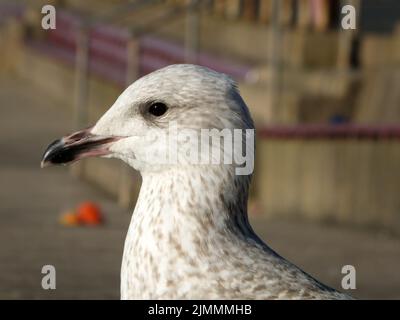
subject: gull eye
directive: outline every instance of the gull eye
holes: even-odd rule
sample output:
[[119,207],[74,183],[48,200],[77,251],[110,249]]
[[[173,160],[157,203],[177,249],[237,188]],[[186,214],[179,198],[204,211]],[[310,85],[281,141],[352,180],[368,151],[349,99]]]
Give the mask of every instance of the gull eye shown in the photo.
[[168,109],[168,107],[163,103],[155,103],[151,104],[148,110],[148,112],[154,116],[158,117],[163,115]]

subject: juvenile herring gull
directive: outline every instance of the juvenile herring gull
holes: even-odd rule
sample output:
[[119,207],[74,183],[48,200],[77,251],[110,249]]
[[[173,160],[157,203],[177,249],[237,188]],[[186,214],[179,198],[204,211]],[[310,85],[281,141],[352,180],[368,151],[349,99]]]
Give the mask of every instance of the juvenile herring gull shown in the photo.
[[[321,283],[280,256],[265,244],[254,232],[248,221],[247,208],[248,192],[251,174],[237,172],[239,166],[237,161],[227,161],[221,156],[219,161],[199,162],[189,161],[187,150],[197,151],[200,147],[197,140],[175,136],[169,131],[172,123],[178,124],[178,133],[188,129],[195,133],[205,129],[213,129],[214,133],[238,130],[246,137],[254,128],[248,108],[242,99],[233,80],[227,76],[200,66],[183,64],[169,66],[142,77],[126,89],[94,126],[62,138],[50,144],[43,157],[42,166],[53,164],[66,164],[90,156],[98,156],[119,158],[141,173],[142,185],[125,242],[121,272],[121,299],[345,299],[349,297]],[[177,148],[179,161],[159,161],[167,151],[176,150],[169,146],[175,144],[188,144],[191,148]],[[253,152],[253,141],[246,139],[245,143],[237,144],[239,151],[234,148],[227,155],[243,154],[245,150]],[[210,143],[210,150],[215,151],[215,144]],[[230,149],[221,143],[218,148]],[[206,141],[202,135],[199,142]]]

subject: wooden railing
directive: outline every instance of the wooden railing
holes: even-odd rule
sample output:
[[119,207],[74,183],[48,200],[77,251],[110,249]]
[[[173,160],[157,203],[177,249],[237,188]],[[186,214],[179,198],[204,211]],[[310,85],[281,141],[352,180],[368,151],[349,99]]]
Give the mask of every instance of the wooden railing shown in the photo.
[[392,125],[370,125],[348,124],[339,124],[335,125],[321,124],[312,124],[310,125],[286,126],[267,127],[259,129],[259,137],[266,139],[299,139],[303,140],[312,139],[354,139],[367,140],[382,139],[386,140],[389,139],[400,139],[400,125],[396,124]]
[[259,139],[257,145],[256,167],[254,177],[255,197],[261,203],[264,214],[271,217],[304,218],[317,221],[325,221],[385,229],[400,234],[400,125],[374,127],[370,126],[340,125],[338,126],[315,126],[281,127],[258,129]]
[[[209,11],[213,14],[226,19],[236,21],[244,21],[250,23],[254,23],[267,25],[272,23],[274,12],[278,13],[277,19],[280,26],[290,28],[307,28],[319,31],[323,31],[329,28],[335,27],[339,25],[337,20],[340,12],[339,2],[328,0],[234,0],[214,0],[210,1],[204,0],[208,2]],[[178,2],[183,3],[188,0],[166,0],[166,2],[175,4]],[[280,6],[276,12],[274,6]]]

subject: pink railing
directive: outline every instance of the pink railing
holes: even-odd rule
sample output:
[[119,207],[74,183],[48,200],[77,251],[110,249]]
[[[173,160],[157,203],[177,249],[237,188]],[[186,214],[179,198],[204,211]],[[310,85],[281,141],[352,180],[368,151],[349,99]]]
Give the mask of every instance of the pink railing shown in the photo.
[[[89,68],[91,73],[95,75],[111,81],[121,86],[125,86],[127,61],[127,43],[130,36],[128,30],[108,25],[100,25],[93,25],[89,31]],[[54,30],[49,30],[48,35],[44,41],[38,42],[28,42],[29,45],[43,53],[70,64],[75,63],[76,44],[78,31],[80,23],[79,19],[75,16],[69,13],[58,10],[57,15],[57,28]],[[139,60],[139,71],[141,75],[146,74],[167,65],[177,63],[183,63],[185,54],[184,46],[173,42],[152,36],[147,35],[139,38],[140,55]],[[206,53],[199,52],[197,63],[228,74],[238,80],[246,80],[251,72],[251,67],[240,63],[223,60]]]

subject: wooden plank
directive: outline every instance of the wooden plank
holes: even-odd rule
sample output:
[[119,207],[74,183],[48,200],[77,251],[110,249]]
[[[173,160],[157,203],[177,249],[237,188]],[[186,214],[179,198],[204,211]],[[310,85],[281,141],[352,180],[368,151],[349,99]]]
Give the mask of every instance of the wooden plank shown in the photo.
[[267,24],[271,22],[272,6],[272,0],[260,0],[259,9],[259,21],[264,24]]
[[218,15],[223,16],[225,15],[226,2],[228,2],[225,0],[214,0],[213,3],[213,12]]
[[243,0],[243,8],[242,15],[244,20],[251,21],[256,21],[257,19],[257,1],[255,0]]
[[299,29],[304,29],[308,28],[311,24],[311,9],[310,0],[298,0],[297,15],[297,25]]
[[283,26],[288,26],[291,24],[292,20],[292,18],[294,14],[293,9],[294,11],[293,1],[291,0],[282,0],[281,9],[279,20],[280,25]]
[[241,10],[241,0],[230,0],[226,2],[225,9],[225,16],[229,19],[236,19],[240,16]]

